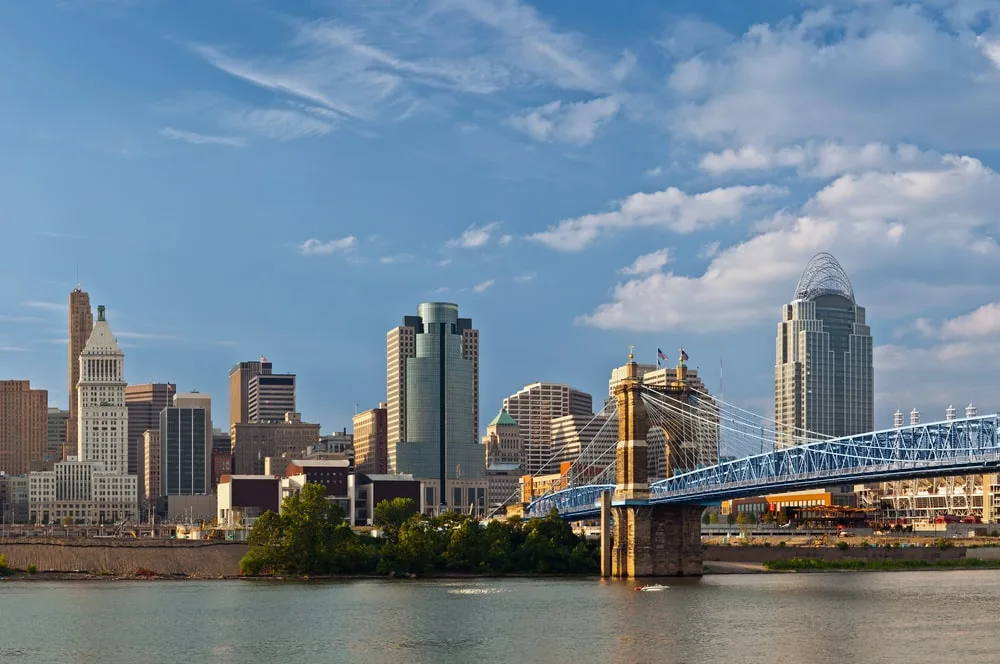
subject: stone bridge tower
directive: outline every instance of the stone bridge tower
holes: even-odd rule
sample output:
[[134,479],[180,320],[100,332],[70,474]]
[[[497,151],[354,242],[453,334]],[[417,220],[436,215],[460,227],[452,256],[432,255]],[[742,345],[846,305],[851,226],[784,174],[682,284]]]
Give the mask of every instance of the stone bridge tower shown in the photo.
[[618,409],[618,440],[616,448],[616,486],[613,493],[602,496],[602,575],[618,578],[629,578],[659,576],[698,576],[702,575],[701,507],[672,506],[651,504],[648,477],[646,437],[650,427],[649,420],[642,398],[642,384],[634,354],[630,352],[626,375],[615,390]]

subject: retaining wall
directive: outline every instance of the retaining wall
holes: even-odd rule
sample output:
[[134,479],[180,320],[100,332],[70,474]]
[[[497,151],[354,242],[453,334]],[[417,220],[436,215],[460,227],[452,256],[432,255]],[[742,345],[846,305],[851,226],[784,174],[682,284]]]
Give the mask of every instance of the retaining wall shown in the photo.
[[704,561],[760,563],[767,561],[784,560],[795,558],[812,558],[824,560],[836,560],[853,559],[870,560],[891,559],[913,561],[953,560],[967,558],[977,558],[985,560],[1000,560],[1000,547],[983,547],[979,548],[951,547],[943,549],[935,546],[895,548],[871,547],[867,548],[852,546],[845,549],[834,547],[813,548],[801,547],[783,547],[741,546],[734,546],[707,546],[704,555]]
[[137,569],[145,569],[161,575],[181,575],[199,577],[235,576],[239,574],[239,560],[247,552],[247,545],[243,542],[168,540],[96,540],[82,538],[74,540],[23,540],[15,542],[0,541],[0,553],[6,555],[10,568],[25,570],[30,565],[34,565],[38,572],[63,572],[108,573],[116,575],[130,575]]

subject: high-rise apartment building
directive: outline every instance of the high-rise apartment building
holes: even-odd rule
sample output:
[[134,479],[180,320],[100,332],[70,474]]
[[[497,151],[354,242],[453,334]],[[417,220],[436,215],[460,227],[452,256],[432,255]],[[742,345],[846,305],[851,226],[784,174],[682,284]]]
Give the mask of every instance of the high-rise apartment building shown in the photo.
[[563,384],[538,382],[527,385],[516,393],[504,399],[503,407],[518,424],[525,446],[525,474],[537,474],[554,471],[558,466],[558,460],[552,457],[557,451],[552,448],[552,419],[571,415],[593,417],[593,399],[591,395]]
[[46,523],[68,518],[78,523],[133,521],[137,516],[138,497],[136,476],[128,474],[128,415],[125,402],[124,355],[118,345],[106,320],[104,306],[99,306],[97,320],[79,358],[77,455],[66,461],[54,463],[54,470],[31,472],[29,479],[31,521],[38,523]]
[[[186,495],[204,495],[211,492],[211,429],[208,408],[176,405],[164,409],[160,415],[159,435],[160,441],[160,476],[161,494],[169,496]],[[179,394],[174,403],[185,403]]]
[[146,384],[127,385],[125,389],[125,401],[128,414],[128,462],[129,474],[136,474],[139,495],[145,496],[145,474],[143,464],[143,434],[147,431],[159,431],[160,415],[163,409],[171,405],[176,391],[176,385],[171,383],[144,383]]
[[91,334],[94,324],[89,295],[78,287],[71,291],[69,299],[68,385],[69,401],[69,418],[67,426],[67,437],[62,458],[77,454],[78,436],[78,395],[77,386],[80,375],[79,357]]
[[[418,306],[418,316],[406,316],[401,327],[390,331],[387,336],[387,402],[388,452],[390,472],[410,473],[424,481],[426,504],[438,507],[445,505],[457,509],[485,503],[485,465],[484,448],[478,440],[478,374],[479,336],[470,319],[458,317],[458,305],[451,303],[423,303]],[[400,412],[405,412],[405,421],[400,421]]]
[[9,475],[21,475],[29,472],[31,462],[41,460],[46,456],[48,445],[48,394],[46,390],[32,389],[28,380],[2,380],[0,384],[0,471]]
[[387,405],[384,401],[378,407],[364,411],[355,415],[353,419],[353,447],[355,468],[357,472],[369,474],[388,474],[387,429]]
[[874,393],[872,336],[865,315],[865,309],[856,303],[854,292],[846,273],[833,256],[822,252],[811,259],[798,283],[793,301],[783,306],[776,342],[775,391],[774,400],[779,446],[789,446],[819,435],[837,437],[866,432],[874,429]]
[[58,461],[62,459],[63,449],[68,439],[68,434],[69,411],[55,407],[49,407],[47,420],[48,420],[47,450],[44,458],[48,461]]

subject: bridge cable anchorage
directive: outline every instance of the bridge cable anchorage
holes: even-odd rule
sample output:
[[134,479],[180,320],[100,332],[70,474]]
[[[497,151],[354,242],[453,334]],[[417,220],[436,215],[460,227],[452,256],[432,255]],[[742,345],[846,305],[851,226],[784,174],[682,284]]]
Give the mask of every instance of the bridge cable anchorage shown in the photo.
[[[595,414],[579,431],[580,436],[582,436],[596,421],[605,419],[598,431],[606,425],[607,420],[617,416],[617,401],[613,399],[605,403],[602,409]],[[520,489],[516,490],[502,502],[494,506],[492,510],[487,514],[486,518],[490,518],[517,498],[520,493]],[[570,441],[567,441],[540,466],[539,470],[544,470],[550,467],[553,462],[562,457]],[[523,468],[524,473],[529,469]]]
[[815,440],[831,439],[833,436],[816,432],[800,427],[785,425],[775,420],[742,408],[733,404],[724,401],[708,393],[689,386],[690,391],[707,398],[713,400],[718,403],[745,414],[751,416],[752,419],[746,421],[750,423],[766,422],[784,430],[790,431],[794,434],[804,434],[808,439]]

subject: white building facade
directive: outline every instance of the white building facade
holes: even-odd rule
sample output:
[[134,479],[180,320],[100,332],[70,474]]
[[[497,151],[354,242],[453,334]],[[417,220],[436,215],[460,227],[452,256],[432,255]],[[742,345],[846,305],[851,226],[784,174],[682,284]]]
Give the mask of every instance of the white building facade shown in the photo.
[[76,387],[79,405],[77,425],[77,456],[55,464],[52,471],[32,472],[29,477],[29,502],[30,520],[35,523],[53,523],[66,520],[82,524],[136,521],[138,508],[137,477],[128,473],[128,417],[125,402],[124,355],[117,343],[105,318],[104,307],[98,306],[98,319],[80,357],[80,379]]

